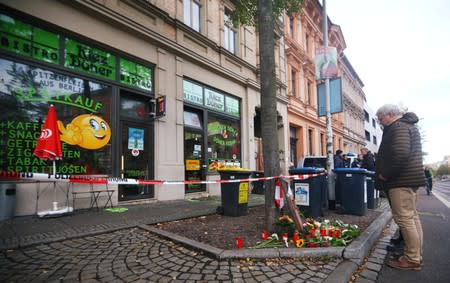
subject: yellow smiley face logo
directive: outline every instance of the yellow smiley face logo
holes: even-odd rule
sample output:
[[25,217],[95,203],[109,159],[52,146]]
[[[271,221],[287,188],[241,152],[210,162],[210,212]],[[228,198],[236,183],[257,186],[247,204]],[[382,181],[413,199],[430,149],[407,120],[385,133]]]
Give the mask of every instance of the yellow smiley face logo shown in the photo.
[[111,130],[109,126],[106,121],[102,118],[91,114],[84,114],[74,118],[71,123],[69,123],[66,128],[61,121],[58,121],[58,127],[61,134],[61,140],[69,144],[73,145],[77,145],[80,147],[88,149],[98,149],[104,147],[109,141],[111,137]]

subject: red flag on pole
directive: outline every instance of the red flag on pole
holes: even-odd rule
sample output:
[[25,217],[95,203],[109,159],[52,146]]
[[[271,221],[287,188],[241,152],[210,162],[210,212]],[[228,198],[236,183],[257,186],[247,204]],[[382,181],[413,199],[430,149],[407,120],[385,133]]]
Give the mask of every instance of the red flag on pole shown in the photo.
[[41,159],[45,159],[54,160],[62,159],[62,148],[60,140],[60,135],[57,124],[57,116],[53,105],[50,105],[50,107],[43,127],[35,149],[33,153],[35,155]]

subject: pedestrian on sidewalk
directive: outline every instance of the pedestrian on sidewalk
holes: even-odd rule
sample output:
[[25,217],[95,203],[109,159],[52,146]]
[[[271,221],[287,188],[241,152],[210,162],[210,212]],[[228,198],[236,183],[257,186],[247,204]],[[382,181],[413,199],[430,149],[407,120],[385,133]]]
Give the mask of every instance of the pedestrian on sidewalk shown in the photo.
[[370,171],[375,171],[375,159],[373,153],[367,148],[364,147],[360,149],[362,156],[361,166],[359,167],[366,169]]
[[345,166],[345,161],[343,157],[343,151],[339,149],[337,149],[335,154],[334,157],[334,168],[344,168]]
[[433,183],[433,174],[432,169],[426,166],[425,165],[424,172],[426,178],[427,184],[427,192],[428,196],[432,191]]
[[375,188],[386,191],[391,204],[392,214],[395,221],[399,227],[405,241],[405,247],[403,253],[399,258],[387,261],[387,265],[394,268],[409,270],[420,270],[422,266],[423,244],[423,232],[421,223],[417,212],[418,188],[425,185],[425,178],[423,170],[421,139],[417,124],[419,120],[416,114],[411,112],[405,112],[396,105],[391,104],[387,104],[378,109],[376,114],[379,122],[384,128],[383,135],[376,161],[376,175]]

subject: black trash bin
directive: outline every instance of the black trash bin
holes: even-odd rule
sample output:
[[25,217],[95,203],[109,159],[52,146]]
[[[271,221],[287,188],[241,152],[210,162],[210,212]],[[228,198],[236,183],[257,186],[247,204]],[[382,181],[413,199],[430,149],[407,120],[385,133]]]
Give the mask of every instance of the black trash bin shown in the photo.
[[[253,187],[252,192],[254,194],[265,194],[265,187],[264,185],[265,181],[263,180],[259,180],[261,181],[256,181],[252,182]],[[252,174],[252,178],[260,178],[264,177],[264,173],[263,172],[259,172],[255,171]]]
[[[322,175],[302,180],[300,179],[293,179],[293,187],[296,204],[305,217],[316,217],[323,216],[323,210],[327,204],[327,182],[326,175],[322,174]],[[324,173],[326,169],[311,167],[301,167],[289,170],[289,175],[295,175],[314,174]]]
[[370,209],[375,209],[376,207],[376,197],[374,187],[375,176],[375,172],[371,171],[367,171],[366,173],[367,193],[367,208]]
[[366,176],[367,170],[359,168],[337,168],[333,170],[337,176],[336,184],[339,184],[339,186],[336,190],[336,197],[339,190],[340,200],[340,204],[339,211],[342,213],[362,216],[366,215],[367,211],[367,189]]
[[16,184],[7,182],[0,182],[0,221],[9,219],[13,218],[15,213],[16,197]]
[[[241,216],[249,214],[248,213],[249,183],[250,182],[232,182],[228,183],[221,183],[221,207],[217,210],[227,216]],[[251,171],[235,169],[233,170],[220,170],[218,171],[222,180],[248,179],[251,174]]]

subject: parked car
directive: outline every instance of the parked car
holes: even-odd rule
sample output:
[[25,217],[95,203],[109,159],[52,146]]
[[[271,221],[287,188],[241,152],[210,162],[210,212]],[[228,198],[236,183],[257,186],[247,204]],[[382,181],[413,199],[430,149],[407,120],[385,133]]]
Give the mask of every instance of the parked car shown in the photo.
[[305,156],[299,160],[297,167],[299,168],[304,167],[311,167],[322,168],[327,169],[327,157],[325,156]]

